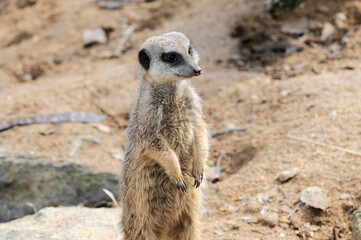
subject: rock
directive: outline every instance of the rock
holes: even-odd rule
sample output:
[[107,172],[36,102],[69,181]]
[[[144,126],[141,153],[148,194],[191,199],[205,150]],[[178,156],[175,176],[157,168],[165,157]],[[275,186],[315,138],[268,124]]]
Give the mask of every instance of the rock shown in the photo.
[[0,162],[0,187],[1,191],[0,198],[0,222],[5,222],[34,213],[34,209],[27,203],[33,204],[37,210],[49,206],[56,206],[61,205],[66,206],[82,204],[86,206],[97,206],[100,204],[111,205],[111,201],[107,195],[101,190],[104,188],[112,192],[116,197],[119,193],[118,180],[118,176],[114,174],[105,172],[96,174],[93,174],[90,168],[76,163],[62,164],[42,161],[36,156],[20,155],[15,160],[5,156]]
[[328,200],[326,192],[322,189],[318,187],[309,187],[305,189],[301,194],[300,200],[304,203],[307,204],[312,207],[315,208],[319,209],[324,210],[328,207]]
[[347,29],[349,27],[346,21],[347,19],[346,15],[344,13],[340,12],[335,15],[335,24],[338,29]]
[[214,231],[214,235],[215,234],[219,236],[221,236],[225,234],[223,231]]
[[61,240],[90,239],[103,240],[120,240],[122,239],[119,228],[120,209],[95,208],[97,209],[78,207],[49,207],[41,210],[37,213],[33,215],[24,217],[7,223],[0,224],[0,239],[5,240]]
[[243,216],[242,215],[241,220],[247,222],[252,221],[253,217],[251,216]]
[[282,173],[278,174],[277,179],[279,181],[282,183],[296,176],[298,172],[298,169],[297,168],[293,168],[293,169],[281,172]]
[[320,226],[314,225],[312,225],[308,222],[307,221],[304,225],[304,227],[311,231],[312,232],[318,231],[320,228]]
[[291,46],[289,42],[277,42],[267,41],[263,43],[256,43],[251,45],[251,48],[253,52],[257,53],[261,53],[269,51],[276,52],[286,52],[287,48]]
[[320,39],[323,42],[328,42],[332,41],[336,32],[336,30],[334,26],[330,23],[326,22],[323,27]]
[[271,228],[276,227],[274,226],[278,225],[278,218],[279,218],[278,214],[273,212],[269,212],[269,213],[263,215],[262,214],[260,218],[259,216],[258,222],[265,226],[267,226]]
[[16,6],[19,8],[24,8],[30,6],[32,6],[36,4],[37,0],[17,0],[16,2]]
[[280,92],[280,96],[283,97],[289,96],[293,91],[290,89],[284,89]]
[[350,196],[348,193],[342,193],[340,197],[341,200],[348,200]]
[[292,35],[301,35],[305,34],[309,32],[309,20],[305,17],[303,17],[299,19],[294,21],[287,22],[281,26],[281,32]]
[[265,5],[266,5],[266,9],[269,11],[273,18],[278,19],[287,14],[288,14],[294,10],[300,3],[304,1],[305,0],[266,0]]
[[361,240],[361,208],[357,210],[356,210],[353,215],[353,231],[352,240]]
[[326,6],[324,5],[320,5],[322,6],[318,6],[316,9],[317,12],[325,14],[329,14],[330,13],[330,9]]
[[30,67],[30,73],[32,80],[34,80],[41,76],[42,74],[43,76],[44,71],[40,65],[41,64],[36,63],[34,64]]
[[84,47],[89,47],[96,44],[103,44],[107,43],[107,37],[106,33],[104,29],[100,27],[93,29],[85,29],[83,32],[83,37]]

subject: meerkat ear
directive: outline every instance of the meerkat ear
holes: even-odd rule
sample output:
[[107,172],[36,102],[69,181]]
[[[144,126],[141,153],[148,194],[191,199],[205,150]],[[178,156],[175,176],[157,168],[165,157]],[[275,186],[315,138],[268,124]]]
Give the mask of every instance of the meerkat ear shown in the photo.
[[150,59],[148,55],[144,49],[141,49],[138,54],[138,58],[141,65],[147,70],[149,70],[150,66]]

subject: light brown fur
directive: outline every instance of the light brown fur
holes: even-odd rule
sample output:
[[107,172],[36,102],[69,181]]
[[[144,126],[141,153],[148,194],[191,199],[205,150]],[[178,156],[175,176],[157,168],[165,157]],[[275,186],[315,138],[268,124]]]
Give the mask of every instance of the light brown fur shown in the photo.
[[[142,48],[150,55],[151,62],[149,70],[142,68],[141,75],[141,84],[136,102],[131,113],[127,132],[128,142],[121,177],[121,200],[123,208],[121,226],[124,233],[124,240],[200,240],[200,224],[202,192],[201,188],[195,188],[195,179],[201,181],[208,155],[208,133],[203,119],[200,99],[187,80],[160,73],[153,68],[161,67],[163,71],[174,71],[170,69],[166,69],[168,65],[163,66],[159,59],[161,53],[176,49],[184,58],[186,66],[177,67],[177,72],[186,72],[188,67],[198,68],[198,56],[195,52],[187,57],[189,41],[183,34],[174,32],[148,39]],[[185,182],[188,187],[184,193],[179,187]]]

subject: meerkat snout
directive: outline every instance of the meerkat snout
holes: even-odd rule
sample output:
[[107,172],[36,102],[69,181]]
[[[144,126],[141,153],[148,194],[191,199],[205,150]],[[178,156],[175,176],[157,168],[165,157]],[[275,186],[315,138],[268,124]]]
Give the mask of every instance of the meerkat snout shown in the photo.
[[201,69],[194,69],[194,72],[196,76],[202,75],[201,74]]
[[149,38],[142,46],[138,54],[138,59],[147,78],[150,82],[165,83],[169,83],[201,75],[201,69],[198,64],[199,58],[198,52],[193,47],[189,39],[184,34],[177,32],[172,32]]

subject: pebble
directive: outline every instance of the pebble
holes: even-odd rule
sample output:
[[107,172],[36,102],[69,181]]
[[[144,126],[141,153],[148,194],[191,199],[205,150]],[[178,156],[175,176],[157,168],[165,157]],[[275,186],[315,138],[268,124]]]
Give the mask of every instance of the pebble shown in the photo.
[[319,209],[324,210],[328,207],[328,198],[326,193],[325,190],[315,186],[311,187],[309,187],[304,190],[301,194],[300,199],[303,203],[307,204],[312,207],[315,208]]
[[264,206],[260,212],[261,215],[263,215],[267,213],[269,209],[267,206]]
[[215,234],[221,236],[225,234],[223,231],[214,231]]
[[99,43],[104,44],[107,42],[107,38],[106,33],[103,28],[99,27],[98,28],[92,29],[85,29],[83,32],[83,38],[84,46],[88,46],[95,43]]
[[280,94],[281,97],[285,97],[291,94],[292,92],[292,90],[290,89],[285,89],[281,91]]
[[347,193],[342,193],[340,197],[341,200],[348,200],[349,198],[349,194]]
[[251,221],[252,219],[252,217],[250,216],[245,216],[241,217],[241,220],[244,221]]
[[297,168],[293,168],[293,169],[281,172],[277,177],[277,180],[281,182],[284,182],[296,176],[298,172],[298,169]]
[[341,12],[340,12],[335,15],[335,24],[338,29],[347,29],[347,27],[348,27],[346,22],[347,18],[345,14]]
[[305,17],[304,17],[297,20],[289,22],[287,22],[281,26],[281,32],[292,35],[301,35],[309,32],[308,25],[309,20]]
[[327,42],[332,41],[336,32],[336,30],[334,26],[330,23],[326,22],[323,27],[320,39],[323,42]]

